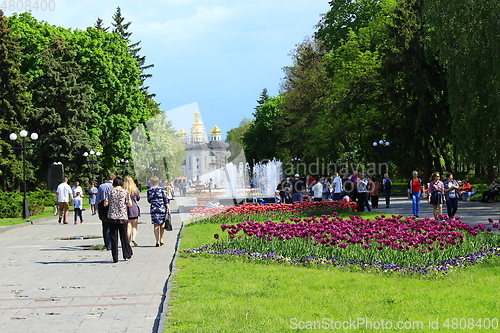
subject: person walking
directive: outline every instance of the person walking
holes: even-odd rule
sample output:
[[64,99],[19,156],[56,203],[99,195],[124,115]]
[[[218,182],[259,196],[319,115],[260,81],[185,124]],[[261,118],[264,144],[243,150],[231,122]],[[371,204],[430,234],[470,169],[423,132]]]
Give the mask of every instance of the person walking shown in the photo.
[[128,260],[134,255],[127,236],[127,226],[128,222],[127,207],[132,206],[132,201],[128,192],[123,187],[123,180],[119,177],[114,177],[112,184],[113,188],[107,192],[104,202],[104,207],[108,207],[108,213],[107,215],[109,227],[109,234],[111,242],[111,249],[113,261],[114,263],[118,262],[118,236],[119,234],[122,249],[122,253],[124,260]]
[[372,206],[373,209],[378,209],[379,202],[379,198],[381,186],[377,176],[373,175],[370,180],[369,183],[369,193],[370,199]]
[[390,202],[390,197],[392,186],[392,181],[389,177],[389,175],[390,174],[386,173],[384,174],[384,178],[382,182],[384,197],[385,195],[386,208],[389,208]]
[[82,187],[81,187],[79,182],[77,181],[73,184],[75,185],[71,188],[72,190],[73,197],[76,197],[76,193],[79,192],[83,198],[83,192]]
[[74,212],[74,222],[75,226],[77,224],[77,220],[78,218],[80,219],[80,223],[83,223],[84,219],[83,221],[82,212],[83,200],[81,196],[80,192],[76,192],[76,195],[73,200]]
[[419,177],[418,170],[417,172],[416,170],[412,172],[412,177],[408,182],[408,189],[407,187],[408,195],[408,199],[412,199],[412,213],[415,217],[419,218],[420,206],[420,200],[423,190],[423,185],[422,181]]
[[136,241],[137,232],[138,218],[140,215],[140,209],[138,205],[138,201],[140,200],[140,194],[138,189],[132,177],[126,176],[124,183],[124,189],[128,191],[132,201],[132,206],[127,207],[128,218],[127,231],[127,235],[130,243],[135,246],[139,246]]
[[56,191],[57,195],[57,199],[59,207],[59,216],[58,221],[59,223],[63,222],[63,224],[68,224],[69,206],[69,200],[73,198],[73,193],[71,187],[67,183],[69,179],[65,177],[60,185],[59,183]]
[[89,202],[91,210],[92,215],[95,215],[97,210],[96,201],[96,197],[98,190],[96,186],[95,188],[95,183],[93,180],[90,184],[90,186],[87,192],[89,196]]
[[108,175],[108,180],[102,184],[98,187],[98,191],[96,196],[97,210],[100,221],[101,219],[103,236],[104,245],[107,250],[111,250],[111,243],[109,227],[108,219],[107,214],[108,216],[108,207],[104,206],[104,201],[106,197],[108,192],[113,188],[113,181],[116,175],[112,173]]
[[442,222],[442,220],[438,220],[438,217],[442,215],[442,206],[445,200],[444,195],[444,183],[440,179],[440,175],[438,172],[434,172],[431,176],[428,191],[430,198],[430,202],[433,206],[433,212],[434,218],[438,221]]
[[358,211],[363,212],[364,212],[365,205],[368,211],[368,212],[372,212],[368,201],[368,180],[365,176],[363,172],[358,174],[357,185],[357,189],[358,207]]
[[165,189],[159,186],[159,180],[156,176],[151,178],[150,182],[151,186],[148,190],[147,195],[147,199],[150,204],[151,221],[154,227],[154,232],[156,243],[156,247],[164,245],[163,241],[164,231],[165,231],[164,226],[165,219],[167,214],[170,213],[169,200],[166,193]]
[[444,183],[444,190],[446,202],[448,218],[453,219],[457,211],[458,207],[459,195],[458,190],[460,187],[458,183],[454,178],[453,173],[447,173],[446,178],[448,179]]

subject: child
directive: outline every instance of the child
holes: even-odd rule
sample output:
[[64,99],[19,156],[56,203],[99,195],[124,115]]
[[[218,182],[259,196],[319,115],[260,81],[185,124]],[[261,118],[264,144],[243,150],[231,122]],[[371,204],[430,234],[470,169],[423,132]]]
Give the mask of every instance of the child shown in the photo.
[[82,207],[83,201],[80,192],[76,192],[76,195],[73,200],[74,210],[75,214],[74,219],[74,223],[76,226],[77,222],[77,217],[81,218],[80,219],[80,223],[83,223],[84,221],[82,217]]
[[275,191],[275,203],[281,203],[280,191]]

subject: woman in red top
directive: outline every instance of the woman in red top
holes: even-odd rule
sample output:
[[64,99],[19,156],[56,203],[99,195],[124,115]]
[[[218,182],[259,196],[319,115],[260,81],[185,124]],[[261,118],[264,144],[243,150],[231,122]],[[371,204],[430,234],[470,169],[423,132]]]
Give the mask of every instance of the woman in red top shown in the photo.
[[463,201],[470,201],[470,197],[472,193],[472,187],[468,179],[464,179],[466,180],[463,180],[462,185],[461,196]]
[[415,217],[419,217],[420,205],[420,200],[423,189],[423,185],[422,181],[419,177],[417,171],[413,171],[412,174],[412,178],[409,180],[408,185],[408,199],[412,199],[412,212]]

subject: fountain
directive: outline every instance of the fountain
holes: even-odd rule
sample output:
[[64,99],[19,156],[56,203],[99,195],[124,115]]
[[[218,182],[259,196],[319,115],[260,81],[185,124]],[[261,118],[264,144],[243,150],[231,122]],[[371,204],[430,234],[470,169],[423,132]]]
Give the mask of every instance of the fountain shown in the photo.
[[261,196],[270,197],[274,196],[277,187],[282,178],[282,162],[274,160],[264,163],[258,163],[254,165],[253,172],[253,179],[255,179],[256,187],[260,192],[263,195]]

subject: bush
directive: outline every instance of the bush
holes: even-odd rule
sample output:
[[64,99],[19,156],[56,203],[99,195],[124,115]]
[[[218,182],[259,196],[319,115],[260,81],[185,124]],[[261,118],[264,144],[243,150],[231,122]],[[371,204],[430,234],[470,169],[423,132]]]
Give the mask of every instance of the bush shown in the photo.
[[[23,193],[4,192],[0,191],[0,218],[21,218],[22,216]],[[29,205],[30,215],[37,215],[43,212],[45,206],[53,206],[55,198],[54,194],[47,190],[40,190],[35,192],[29,192],[27,195]]]

